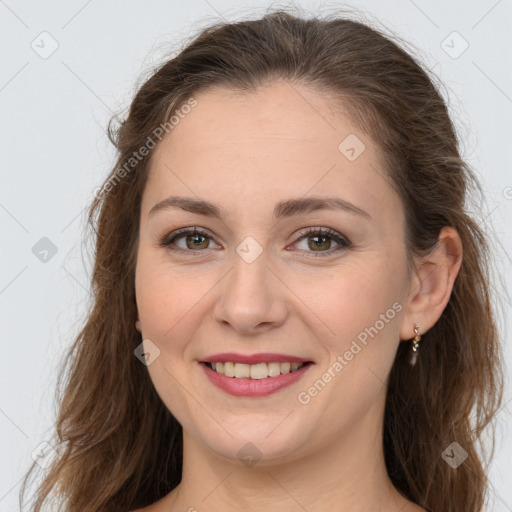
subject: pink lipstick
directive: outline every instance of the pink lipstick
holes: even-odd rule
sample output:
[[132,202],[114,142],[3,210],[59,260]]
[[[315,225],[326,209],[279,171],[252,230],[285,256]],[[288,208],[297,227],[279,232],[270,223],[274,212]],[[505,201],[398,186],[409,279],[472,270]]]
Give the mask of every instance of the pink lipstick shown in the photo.
[[263,353],[247,355],[232,353],[213,354],[200,362],[202,368],[209,380],[218,388],[231,395],[241,397],[256,397],[267,396],[296,382],[304,375],[313,364],[313,362],[305,358],[283,354]]

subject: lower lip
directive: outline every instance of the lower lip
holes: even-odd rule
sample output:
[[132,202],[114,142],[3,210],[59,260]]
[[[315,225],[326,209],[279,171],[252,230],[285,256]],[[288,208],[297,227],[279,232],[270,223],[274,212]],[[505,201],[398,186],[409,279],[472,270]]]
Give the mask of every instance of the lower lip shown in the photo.
[[305,374],[312,365],[312,363],[307,363],[299,369],[293,372],[286,374],[282,374],[276,377],[270,377],[263,379],[257,379],[228,377],[211,369],[204,363],[200,363],[207,376],[212,383],[220,389],[231,395],[239,397],[256,397],[267,396],[296,382]]

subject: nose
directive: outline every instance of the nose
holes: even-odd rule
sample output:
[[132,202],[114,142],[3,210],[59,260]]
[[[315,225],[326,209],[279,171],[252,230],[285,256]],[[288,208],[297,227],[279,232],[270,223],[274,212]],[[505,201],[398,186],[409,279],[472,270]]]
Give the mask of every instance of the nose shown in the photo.
[[270,267],[264,252],[253,262],[249,263],[237,255],[232,269],[221,283],[217,290],[218,296],[214,310],[215,320],[226,326],[230,326],[240,334],[257,334],[278,327],[284,323],[288,314],[286,287]]

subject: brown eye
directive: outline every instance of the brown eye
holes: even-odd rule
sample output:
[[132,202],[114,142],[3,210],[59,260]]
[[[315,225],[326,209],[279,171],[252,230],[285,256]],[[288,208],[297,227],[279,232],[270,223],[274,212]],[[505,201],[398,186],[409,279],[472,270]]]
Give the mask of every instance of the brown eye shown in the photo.
[[[207,248],[208,244],[208,238],[203,235],[196,233],[197,234],[186,235],[175,238],[174,242],[184,237],[187,248],[192,250],[199,249],[203,249]],[[203,241],[200,240],[203,239]]]
[[[309,256],[315,257],[320,256],[326,256],[343,249],[353,246],[348,239],[335,231],[328,228],[311,228],[301,232],[301,235],[294,245],[305,240],[307,241],[306,246],[300,249],[306,253],[314,253]],[[183,228],[172,233],[161,239],[159,245],[173,251],[179,252],[192,255],[197,255],[205,250],[210,248],[210,242],[214,240],[208,233],[199,228]],[[177,242],[183,239],[185,244],[180,246]],[[333,241],[337,245],[333,248]]]
[[308,243],[308,247],[315,251],[318,249],[330,249],[331,247],[330,248],[332,241],[329,236],[316,236],[312,237],[307,237],[307,239],[311,241]]
[[[168,235],[161,239],[159,245],[174,251],[194,254],[192,253],[195,251],[201,252],[205,249],[208,249],[211,241],[213,240],[211,236],[203,230],[196,228],[183,228]],[[178,245],[177,242],[182,240],[184,238],[184,245]]]
[[[302,233],[299,239],[294,243],[297,244],[305,239],[306,243],[306,247],[301,248],[301,250],[305,250],[305,252],[316,253],[320,256],[324,255],[324,253],[331,254],[337,251],[351,246],[350,242],[345,237],[330,229],[324,228],[313,228]],[[337,244],[333,249],[332,247],[333,241]]]

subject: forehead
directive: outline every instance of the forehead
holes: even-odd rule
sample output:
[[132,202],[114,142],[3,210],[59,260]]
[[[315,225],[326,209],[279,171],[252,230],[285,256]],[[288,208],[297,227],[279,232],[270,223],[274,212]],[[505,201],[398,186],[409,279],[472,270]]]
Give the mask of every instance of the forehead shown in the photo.
[[[344,113],[342,104],[325,94],[309,87],[284,81],[277,81],[251,92],[240,92],[218,87],[205,90],[194,96],[197,103],[179,122],[155,149],[145,195],[149,195],[154,203],[171,194],[193,195],[225,204],[228,211],[230,203],[259,197],[261,202],[272,199],[272,204],[280,200],[295,197],[339,194],[357,204],[365,204],[367,212],[372,210],[371,203],[397,201],[387,181],[378,146],[355,126]],[[146,211],[153,205],[145,204]]]

